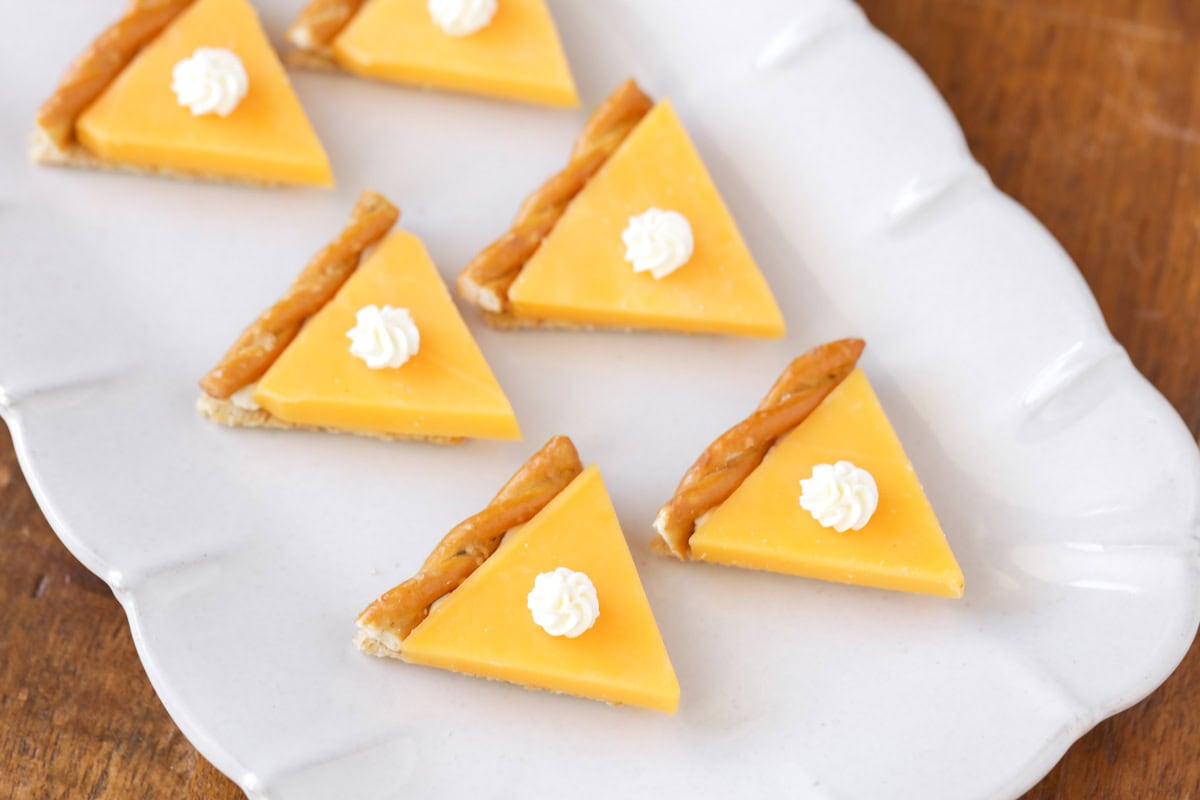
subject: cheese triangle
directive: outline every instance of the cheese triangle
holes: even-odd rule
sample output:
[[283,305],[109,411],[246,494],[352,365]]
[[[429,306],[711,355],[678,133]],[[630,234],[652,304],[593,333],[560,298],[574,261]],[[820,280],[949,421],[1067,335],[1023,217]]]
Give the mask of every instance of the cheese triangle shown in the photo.
[[[421,241],[411,233],[396,229],[371,252],[330,302],[308,321],[259,382],[253,399],[276,417],[293,424],[360,432],[426,437],[469,437],[520,439],[519,429],[511,406],[455,306]],[[356,325],[356,312],[368,305],[408,308],[421,336],[418,354],[396,369],[372,369],[350,353],[347,332]]]
[[[858,585],[960,598],[964,577],[913,468],[865,374],[860,368],[847,377],[802,424],[779,440],[737,490],[698,525],[690,541],[692,557],[708,561]],[[841,533],[822,526],[799,504],[800,480],[810,478],[814,465],[847,460],[873,474],[880,497],[877,510],[863,529]]]
[[424,0],[374,0],[362,7],[333,42],[335,60],[346,70],[381,80],[443,88],[554,106],[575,107],[579,104],[576,88],[552,18],[544,0],[500,0],[496,14],[485,28],[467,36],[451,36],[434,25]]
[[[333,185],[329,161],[299,102],[255,12],[247,0],[197,0],[138,54],[76,122],[76,135],[82,145],[103,161],[179,172],[191,175],[274,183]],[[174,64],[191,56],[200,47],[227,48],[242,60],[249,80],[248,92],[230,116],[193,116],[189,109],[179,105],[171,87]]]
[[[508,290],[515,316],[590,325],[645,328],[777,338],[784,334],[784,322],[771,291],[749,251],[708,172],[669,101],[662,100],[646,116],[573,201]],[[688,218],[695,246],[690,261],[662,279],[634,271],[626,257],[622,234],[630,218],[652,208],[676,211]]]
[[[638,705],[672,713],[678,708],[679,686],[625,539],[597,468],[591,465],[524,527],[508,534],[498,550],[461,585],[432,608],[428,617],[403,641],[401,656],[409,662],[621,704]],[[586,573],[596,588],[600,611],[594,626],[576,638],[550,636],[534,622],[526,602],[537,575],[560,567]]]

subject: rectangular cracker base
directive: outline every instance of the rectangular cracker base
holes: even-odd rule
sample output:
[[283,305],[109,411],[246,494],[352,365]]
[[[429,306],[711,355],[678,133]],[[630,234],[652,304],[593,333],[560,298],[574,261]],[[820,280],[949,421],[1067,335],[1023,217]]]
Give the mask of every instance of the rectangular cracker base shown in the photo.
[[267,181],[200,172],[195,173],[163,167],[151,167],[111,162],[100,159],[77,142],[73,142],[65,148],[59,148],[41,129],[35,129],[30,136],[29,158],[34,163],[51,166],[57,166],[145,176],[152,176],[191,182],[205,182],[266,188],[290,185]]
[[331,55],[313,50],[299,49],[291,49],[284,54],[283,61],[287,66],[306,69],[330,72],[338,72],[343,71]]
[[494,329],[501,330],[551,330],[574,331],[612,331],[633,332],[634,328],[627,326],[606,326],[557,320],[550,320],[519,317],[507,312],[496,312],[481,310],[482,314],[486,324]]
[[368,433],[328,427],[299,425],[281,420],[263,409],[249,410],[237,406],[229,400],[218,399],[206,394],[201,394],[196,403],[197,410],[205,417],[217,423],[231,427],[275,429],[280,430],[302,430],[341,434],[354,435],[386,441],[416,441],[444,445],[453,445],[463,443],[464,437],[426,436],[405,434]]
[[356,646],[363,652],[376,657],[385,658],[402,659],[400,652],[388,646],[370,632],[360,629],[353,640]]
[[286,52],[283,57],[284,63],[289,67],[317,72],[347,74],[359,79],[392,86],[406,87],[410,89],[431,90],[436,88],[433,84],[410,81],[391,80],[350,71],[341,66],[332,55],[317,51],[300,49],[293,49]]

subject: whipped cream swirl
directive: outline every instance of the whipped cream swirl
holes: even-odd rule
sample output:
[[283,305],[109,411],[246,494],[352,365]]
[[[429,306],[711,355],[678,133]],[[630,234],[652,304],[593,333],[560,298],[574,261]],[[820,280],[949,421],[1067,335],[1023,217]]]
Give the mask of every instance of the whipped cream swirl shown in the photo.
[[850,530],[860,530],[867,525],[878,506],[879,494],[875,480],[869,472],[848,461],[839,461],[834,464],[819,464],[813,467],[812,478],[800,480],[801,494],[799,501],[801,507],[810,513],[817,522],[840,533]]
[[592,627],[599,615],[599,604],[596,590],[590,578],[584,572],[577,572],[565,567],[559,567],[553,571],[539,574],[527,598],[527,605],[532,614],[534,622],[551,636],[578,637]]
[[497,0],[428,0],[427,8],[434,24],[448,35],[459,37],[468,36],[488,26],[492,20],[497,10]]
[[382,308],[372,304],[361,308],[356,314],[356,325],[345,335],[351,340],[350,353],[363,360],[369,369],[398,368],[418,353],[420,342],[419,332],[409,311],[403,308],[395,308],[386,305]]
[[231,114],[248,92],[249,82],[243,63],[235,53],[225,48],[200,47],[191,56],[176,63],[172,73],[172,87],[179,105],[188,107],[194,117],[213,113],[224,118]]
[[635,272],[650,272],[655,279],[661,279],[687,263],[693,252],[694,243],[692,229],[686,217],[675,211],[651,208],[641,214],[631,217],[621,239],[626,247],[625,260],[631,262]]

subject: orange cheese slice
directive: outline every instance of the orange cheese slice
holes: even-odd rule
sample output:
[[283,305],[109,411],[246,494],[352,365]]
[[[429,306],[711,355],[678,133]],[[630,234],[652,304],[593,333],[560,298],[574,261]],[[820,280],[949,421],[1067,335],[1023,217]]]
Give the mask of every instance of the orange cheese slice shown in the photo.
[[448,35],[433,23],[425,0],[373,0],[365,5],[333,42],[336,61],[347,71],[382,80],[435,87],[562,107],[579,106],[578,94],[552,18],[543,0],[501,0],[490,25],[470,35],[461,37]]
[[[591,465],[525,526],[507,535],[498,550],[455,590],[440,601],[402,643],[401,656],[409,662],[620,704],[629,704],[674,713],[679,702],[679,685],[634,563],[598,469]],[[560,567],[586,573],[596,588],[600,611],[594,626],[576,638],[550,636],[534,622],[526,602],[537,575]]]
[[[82,145],[104,161],[171,170],[208,177],[223,177],[267,183],[333,185],[329,161],[300,104],[252,6],[245,0],[198,0],[153,41],[144,48],[76,122],[76,136]],[[200,46],[231,49],[243,62],[249,81],[248,92],[230,116],[193,116],[189,109],[178,104],[171,86],[174,64],[191,56]]]
[[[699,524],[690,541],[692,558],[857,585],[961,598],[964,577],[911,465],[865,374],[857,369],[798,427],[778,441],[762,462],[730,497]],[[799,504],[800,480],[810,478],[814,465],[847,460],[873,474],[879,493],[879,505],[864,529],[842,533],[822,526]]]
[[[515,316],[593,325],[646,328],[778,338],[784,334],[784,322],[775,300],[696,150],[669,102],[663,99],[648,114],[571,204],[508,290]],[[622,234],[631,217],[652,208],[677,211],[688,219],[695,243],[690,261],[662,279],[634,271],[626,258]]]
[[[436,437],[475,437],[519,440],[520,432],[510,404],[478,348],[419,238],[399,229],[379,244],[327,305],[310,320],[258,383],[254,398],[259,405],[282,420],[296,424],[360,432]],[[418,354],[396,369],[372,369],[350,353],[346,333],[355,326],[358,309],[371,305],[408,308],[421,336]]]

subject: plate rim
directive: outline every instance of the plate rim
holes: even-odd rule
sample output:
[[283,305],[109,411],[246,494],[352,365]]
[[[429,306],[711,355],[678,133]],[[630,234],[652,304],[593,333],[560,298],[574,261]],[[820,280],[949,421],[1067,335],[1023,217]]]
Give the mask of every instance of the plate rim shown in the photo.
[[[240,759],[207,734],[184,703],[172,695],[167,678],[159,668],[152,644],[143,636],[138,591],[123,584],[120,565],[107,563],[87,543],[88,537],[62,516],[52,498],[56,491],[43,476],[21,413],[25,398],[10,399],[0,383],[0,415],[10,430],[17,462],[38,505],[56,536],[77,560],[106,583],[125,611],[134,645],[149,681],[175,724],[198,751],[254,799],[265,800],[272,794]],[[1148,670],[1139,680],[1101,704],[1088,708],[1088,716],[1076,715],[1064,721],[1060,733],[1046,741],[1037,752],[1007,783],[1017,797],[1034,786],[1053,769],[1070,747],[1101,721],[1124,711],[1152,694],[1174,672],[1189,651],[1200,625],[1200,577],[1193,568],[1191,605],[1180,609],[1176,628],[1180,636],[1174,646],[1163,648],[1152,672]],[[1139,402],[1154,421],[1172,421],[1183,425],[1178,413],[1128,360],[1121,368],[1120,383],[1140,389]],[[932,94],[945,103],[921,67],[897,45],[914,73],[920,76]],[[1190,518],[1190,538],[1200,545],[1200,509]],[[896,43],[871,24],[855,5],[869,28],[892,44]],[[1105,321],[1099,317],[1096,332],[1111,336]],[[1094,301],[1094,296],[1084,280],[1079,283],[1080,291]],[[989,183],[987,190],[1012,200],[1004,192]],[[1037,226],[1052,236],[1043,223],[1029,214]],[[289,772],[304,767],[305,763],[289,765]],[[1193,489],[1193,497],[1200,496],[1200,481]],[[1065,261],[1078,271],[1072,259]],[[948,108],[947,115],[959,125]],[[1195,446],[1195,440],[1189,436],[1189,445]],[[971,165],[979,165],[971,154]]]

